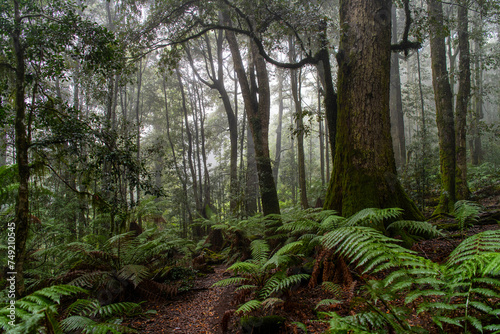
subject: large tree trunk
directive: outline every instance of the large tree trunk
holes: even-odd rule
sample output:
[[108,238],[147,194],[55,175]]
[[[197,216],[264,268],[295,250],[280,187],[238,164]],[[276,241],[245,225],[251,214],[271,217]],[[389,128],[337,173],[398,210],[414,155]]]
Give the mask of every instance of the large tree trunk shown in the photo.
[[466,125],[467,111],[471,90],[470,59],[468,25],[468,10],[465,1],[461,1],[462,6],[458,6],[458,24],[459,52],[460,56],[459,61],[459,83],[456,107],[456,161],[457,165],[456,184],[456,195],[458,200],[467,199],[470,195],[470,191],[467,182],[467,168],[466,145]]
[[15,97],[15,138],[16,160],[19,177],[19,185],[15,216],[14,220],[15,226],[16,249],[14,261],[15,261],[15,268],[9,266],[9,272],[16,272],[16,298],[22,297],[25,293],[24,274],[24,265],[26,253],[26,242],[28,237],[29,227],[29,184],[30,172],[28,152],[29,146],[29,140],[25,118],[26,109],[25,98],[25,51],[21,39],[21,15],[18,1],[14,1],[15,17],[16,26],[12,34],[12,38],[16,62]]
[[434,214],[453,212],[456,195],[455,190],[456,161],[455,148],[455,141],[454,120],[451,91],[446,63],[446,59],[445,36],[443,32],[443,9],[441,1],[433,0],[429,0],[429,6],[430,34],[431,58],[432,74],[436,108],[436,119],[438,130],[440,154],[440,162],[441,180],[442,188],[439,203]]
[[340,4],[340,23],[343,21],[339,51],[337,57],[339,63],[338,86],[338,120],[333,173],[326,197],[325,208],[338,210],[345,216],[349,216],[364,208],[373,207],[402,207],[405,219],[423,219],[422,215],[404,191],[397,178],[391,135],[389,106],[391,43],[391,0],[342,0]]
[[[401,86],[399,62],[399,53],[393,53],[391,57],[391,78],[390,99],[391,121],[391,133],[393,141],[393,147],[395,154],[395,160],[397,168],[402,168],[406,162],[406,151],[405,134],[402,101]],[[393,24],[392,29],[392,44],[396,44],[398,42],[397,29],[397,22],[396,7],[392,5],[392,20]]]
[[247,77],[236,38],[235,33],[227,30],[226,35],[241,88],[250,129],[254,143],[262,206],[264,215],[280,213],[279,202],[272,172],[271,160],[269,154],[268,132],[269,128],[270,100],[270,93],[268,72],[266,66],[266,62],[258,52],[254,42],[250,42],[250,46],[252,57],[252,65],[255,66],[255,71],[258,84],[257,89],[252,89]]

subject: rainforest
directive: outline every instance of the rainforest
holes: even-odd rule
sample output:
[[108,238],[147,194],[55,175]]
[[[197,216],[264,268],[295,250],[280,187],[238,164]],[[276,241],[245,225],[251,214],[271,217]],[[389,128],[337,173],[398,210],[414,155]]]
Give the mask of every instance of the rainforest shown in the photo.
[[0,333],[132,333],[234,334],[255,333],[500,333],[500,4],[499,0],[91,0],[0,0]]

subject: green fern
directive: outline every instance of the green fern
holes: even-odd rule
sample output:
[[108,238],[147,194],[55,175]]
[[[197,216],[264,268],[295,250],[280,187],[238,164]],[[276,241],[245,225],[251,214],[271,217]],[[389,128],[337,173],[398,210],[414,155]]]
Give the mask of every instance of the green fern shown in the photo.
[[59,323],[55,319],[58,306],[62,297],[86,293],[87,291],[78,287],[66,285],[58,285],[45,288],[37,291],[27,296],[20,299],[15,302],[15,315],[17,320],[17,324],[13,326],[10,323],[10,309],[7,307],[0,309],[0,328],[9,333],[31,333],[40,328],[44,327],[55,333],[62,333],[59,327]]
[[373,273],[390,270],[384,279],[379,281],[369,281],[362,287],[366,294],[364,300],[369,309],[351,317],[342,318],[332,313],[330,323],[332,330],[339,330],[348,325],[360,331],[383,332],[388,328],[398,333],[422,332],[422,329],[411,326],[407,321],[409,308],[405,306],[392,306],[391,301],[404,294],[406,305],[417,303],[417,314],[424,312],[432,312],[434,321],[439,328],[445,323],[466,329],[470,326],[481,332],[485,330],[497,330],[500,307],[492,302],[500,297],[500,280],[498,276],[498,252],[500,248],[500,231],[486,231],[464,240],[452,253],[445,265],[434,263],[396,244],[397,240],[386,237],[376,230],[361,226],[337,228],[323,237],[323,246],[334,249],[352,263],[364,269],[363,273]]
[[393,220],[401,216],[404,210],[397,208],[388,208],[384,209],[374,208],[366,208],[356,213],[347,219],[344,225],[347,226],[368,226],[380,229],[381,225],[383,228],[383,222],[387,220]]
[[263,306],[270,307],[281,301],[277,296],[278,294],[288,290],[308,279],[311,276],[306,274],[287,275],[286,272],[288,266],[294,261],[303,245],[303,241],[298,241],[288,244],[277,250],[274,254],[270,254],[269,246],[265,240],[259,239],[251,242],[252,258],[244,262],[236,262],[226,270],[233,272],[240,276],[224,279],[212,285],[217,286],[238,285],[236,292],[245,292],[248,297],[252,292],[254,298],[240,306],[237,311],[240,313],[248,313]]
[[454,215],[458,223],[459,230],[462,230],[478,221],[480,214],[483,210],[482,206],[477,203],[471,201],[465,200],[460,200],[455,203],[454,208]]

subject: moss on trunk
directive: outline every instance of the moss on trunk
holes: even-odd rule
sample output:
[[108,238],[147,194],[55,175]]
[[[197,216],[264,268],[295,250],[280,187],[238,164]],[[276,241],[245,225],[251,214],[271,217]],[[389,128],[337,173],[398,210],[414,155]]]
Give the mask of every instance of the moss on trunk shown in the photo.
[[387,0],[366,1],[362,0],[346,0],[340,2],[340,19],[343,24],[339,51],[337,57],[339,63],[338,86],[338,115],[334,166],[324,208],[339,210],[343,216],[349,216],[364,208],[371,207],[399,207],[405,210],[404,215],[406,219],[423,219],[422,215],[405,193],[397,178],[390,128],[389,93],[390,87],[391,1]]

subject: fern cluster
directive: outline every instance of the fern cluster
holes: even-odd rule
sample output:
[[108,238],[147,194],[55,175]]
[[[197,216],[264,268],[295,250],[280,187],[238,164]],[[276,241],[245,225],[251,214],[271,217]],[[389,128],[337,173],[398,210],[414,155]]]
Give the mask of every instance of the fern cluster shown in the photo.
[[[385,333],[389,330],[398,333],[425,333],[426,331],[409,323],[408,317],[416,308],[416,313],[429,312],[436,325],[442,329],[449,325],[461,327],[466,333],[471,326],[480,332],[489,331],[498,331],[500,327],[500,309],[497,302],[500,297],[500,280],[499,271],[500,231],[486,231],[464,240],[452,253],[445,264],[434,263],[399,245],[399,241],[385,236],[373,228],[361,226],[353,226],[339,228],[323,236],[323,245],[336,251],[362,270],[363,274],[370,275],[383,271],[386,277],[381,280],[370,280],[364,285],[362,295],[367,307],[366,311],[347,317],[341,317],[333,313],[329,313],[332,332],[349,328],[357,333]],[[390,301],[400,298],[405,295],[405,304],[400,307]]]
[[6,332],[14,334],[39,333],[43,328],[47,333],[62,334],[78,330],[84,333],[97,333],[106,334],[110,332],[115,333],[135,333],[136,331],[126,326],[120,325],[121,317],[135,314],[142,313],[140,305],[133,303],[119,303],[102,306],[96,299],[79,299],[70,305],[63,320],[59,322],[59,308],[64,297],[75,297],[89,292],[79,287],[68,285],[55,285],[37,291],[16,301],[14,305],[16,323],[12,326],[11,309],[8,305],[0,309],[0,328]]
[[234,272],[237,276],[222,280],[213,285],[218,286],[238,285],[236,292],[243,292],[247,295],[252,296],[250,300],[244,303],[237,309],[237,313],[245,314],[261,308],[271,308],[276,305],[284,302],[281,297],[282,293],[308,279],[310,275],[302,274],[287,275],[287,267],[295,262],[301,256],[300,251],[303,246],[303,241],[298,241],[287,244],[272,254],[270,250],[269,245],[265,240],[258,239],[251,242],[252,259],[242,262],[236,262],[226,270]]

